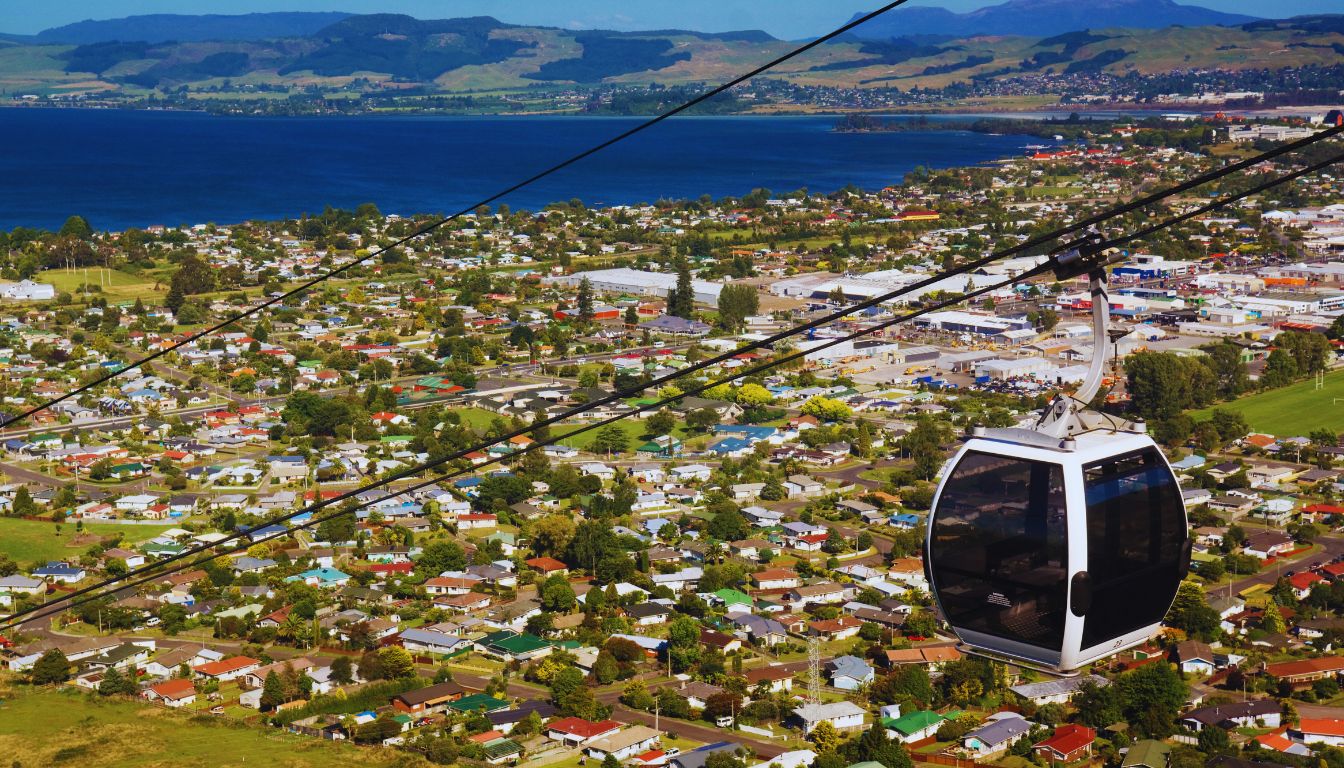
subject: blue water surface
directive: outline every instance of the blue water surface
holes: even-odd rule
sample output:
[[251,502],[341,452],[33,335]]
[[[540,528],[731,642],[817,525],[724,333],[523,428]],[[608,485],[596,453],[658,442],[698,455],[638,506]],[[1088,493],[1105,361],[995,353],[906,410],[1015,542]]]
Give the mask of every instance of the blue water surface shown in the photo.
[[[638,118],[520,117],[362,117],[232,118],[180,112],[0,108],[0,227],[58,227],[69,214],[82,214],[98,229],[275,219],[374,202],[384,213],[450,213],[505,188],[577,152],[639,124]],[[516,209],[578,198],[589,204],[630,204],[666,198],[739,195],[761,186],[780,193],[801,188],[830,192],[852,183],[867,190],[894,184],[917,165],[944,167],[975,164],[1020,153],[1033,138],[946,131],[853,134],[832,132],[835,117],[693,117],[672,119],[503,199]]]

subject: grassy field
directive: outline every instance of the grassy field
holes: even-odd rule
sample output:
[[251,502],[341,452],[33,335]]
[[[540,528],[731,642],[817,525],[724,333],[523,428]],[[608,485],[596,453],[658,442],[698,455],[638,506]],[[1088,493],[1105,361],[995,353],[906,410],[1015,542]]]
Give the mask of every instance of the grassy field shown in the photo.
[[212,768],[223,765],[284,768],[318,768],[329,765],[398,766],[413,768],[429,765],[420,758],[402,752],[321,741],[256,726],[228,726],[209,716],[192,716],[126,700],[108,701],[81,692],[12,688],[4,690],[0,707],[0,754],[11,756],[15,766],[45,766],[78,765],[82,768],[154,768],[168,765],[177,768]]
[[[5,554],[22,565],[36,561],[59,560],[77,557],[95,542],[86,536],[80,538],[73,524],[64,524],[58,537],[54,524],[11,518],[0,518],[0,554]],[[123,525],[112,523],[89,523],[84,526],[85,533],[100,536],[122,533],[127,542],[134,544],[151,538],[173,526],[165,525]]]
[[166,293],[167,288],[164,284],[162,292],[156,292],[154,278],[133,275],[116,270],[84,269],[55,269],[42,271],[33,276],[34,281],[53,284],[57,291],[75,293],[81,285],[88,284],[96,286],[103,283],[103,291],[100,295],[112,301],[132,300],[136,298],[146,298]]
[[[500,417],[492,412],[481,408],[465,408],[453,410],[461,416],[462,422],[478,430],[488,429],[495,419]],[[641,420],[632,417],[615,423],[627,434],[630,450],[634,450],[647,441],[647,425]],[[571,438],[563,438],[559,443],[587,451],[601,427]],[[583,424],[553,426],[552,433],[557,436],[563,436],[583,428]],[[684,425],[679,425],[672,431],[675,437],[686,440]]]
[[[1344,370],[1326,374],[1322,388],[1317,390],[1315,380],[1307,380],[1290,386],[1246,396],[1217,407],[1227,410],[1241,412],[1252,430],[1282,437],[1305,436],[1313,430],[1324,428],[1338,432],[1344,430]],[[1204,409],[1191,414],[1197,421],[1207,419],[1212,409]]]

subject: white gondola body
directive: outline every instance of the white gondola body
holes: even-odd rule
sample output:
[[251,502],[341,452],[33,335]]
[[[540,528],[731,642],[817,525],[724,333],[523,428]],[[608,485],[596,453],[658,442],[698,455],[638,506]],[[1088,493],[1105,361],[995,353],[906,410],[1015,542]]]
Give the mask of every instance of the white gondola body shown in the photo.
[[1065,673],[1147,640],[1156,633],[1188,568],[1190,542],[1184,504],[1171,466],[1150,438],[1140,431],[1095,430],[1076,435],[1067,443],[1026,429],[1008,429],[969,439],[945,471],[932,505],[925,546],[925,560],[931,592],[944,618],[968,649]]

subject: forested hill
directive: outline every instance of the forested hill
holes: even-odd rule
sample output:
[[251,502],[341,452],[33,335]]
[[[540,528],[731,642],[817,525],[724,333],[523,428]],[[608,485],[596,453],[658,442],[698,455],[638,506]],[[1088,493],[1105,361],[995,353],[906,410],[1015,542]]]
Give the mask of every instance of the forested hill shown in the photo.
[[[396,14],[255,14],[231,17],[150,16],[104,22],[82,22],[28,38],[0,35],[0,97],[89,95],[140,98],[184,93],[235,94],[389,93],[460,94],[516,90],[535,92],[539,86],[592,85],[687,86],[724,80],[795,47],[759,31],[708,33],[679,30],[628,32],[564,29],[506,24],[488,16],[427,21]],[[1147,75],[1205,70],[1253,72],[1338,65],[1344,52],[1344,16],[1319,16],[1222,26],[1079,30],[1058,34],[862,39],[847,35],[773,70],[767,79],[773,85],[837,88],[941,89],[956,83],[987,83],[1064,75],[1089,86],[1086,77]]]

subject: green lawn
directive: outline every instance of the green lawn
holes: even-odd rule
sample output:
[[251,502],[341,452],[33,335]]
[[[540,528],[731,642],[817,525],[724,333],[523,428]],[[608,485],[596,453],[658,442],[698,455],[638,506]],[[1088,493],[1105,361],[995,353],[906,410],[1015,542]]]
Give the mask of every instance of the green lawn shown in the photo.
[[[154,290],[155,278],[151,276],[138,276],[115,270],[102,270],[90,267],[87,271],[83,268],[71,269],[55,269],[42,271],[33,276],[34,281],[50,283],[55,286],[57,291],[75,293],[81,285],[88,284],[96,286],[103,285],[103,291],[99,295],[113,301],[132,300],[136,298],[148,298],[159,294]],[[166,295],[166,283],[162,288],[162,295]]]
[[[0,518],[0,554],[5,554],[22,565],[37,561],[72,559],[77,557],[96,542],[89,536],[81,536],[76,532],[75,525],[68,523],[64,524],[58,537],[54,524],[13,518]],[[113,523],[89,523],[84,526],[85,535],[104,536],[121,533],[127,543],[134,544],[147,540],[172,527],[171,525],[125,525]]]
[[429,765],[421,759],[403,752],[322,741],[258,726],[229,725],[212,715],[194,716],[128,700],[106,700],[70,689],[60,691],[13,688],[4,692],[0,706],[0,753],[14,757],[14,765],[33,766],[77,765],[86,768],[143,768],[150,765],[180,768],[214,768],[225,765],[285,768],[319,768],[326,765],[403,766],[413,768]]
[[[1317,390],[1314,379],[1301,382],[1285,387],[1249,395],[1215,407],[1241,412],[1252,430],[1282,437],[1305,436],[1313,430],[1324,428],[1337,432],[1344,431],[1344,370],[1326,374],[1322,389]],[[1204,409],[1191,414],[1197,421],[1207,419],[1212,409]]]

